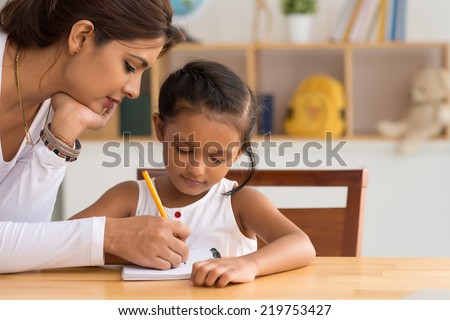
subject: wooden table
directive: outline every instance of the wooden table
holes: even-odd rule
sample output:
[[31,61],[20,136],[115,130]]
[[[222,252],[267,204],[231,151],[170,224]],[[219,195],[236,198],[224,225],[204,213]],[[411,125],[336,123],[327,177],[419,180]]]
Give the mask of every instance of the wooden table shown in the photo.
[[173,300],[194,299],[262,299],[274,300],[281,299],[315,299],[319,300],[338,299],[401,299],[418,290],[430,288],[450,290],[450,258],[422,258],[318,257],[312,265],[304,268],[259,278],[250,283],[231,285],[221,289],[189,286],[187,280],[165,281],[121,281],[120,267],[112,268],[93,267],[60,269],[16,274],[0,275],[0,299],[124,299],[140,300],[145,299]]

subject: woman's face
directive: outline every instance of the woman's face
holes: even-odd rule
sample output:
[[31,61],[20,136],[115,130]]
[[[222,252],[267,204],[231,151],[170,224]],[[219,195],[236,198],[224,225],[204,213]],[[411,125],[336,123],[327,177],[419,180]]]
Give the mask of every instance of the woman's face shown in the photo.
[[154,65],[161,51],[164,42],[163,39],[124,41],[114,41],[102,46],[98,46],[88,43],[80,49],[76,55],[70,56],[65,71],[64,78],[67,85],[63,90],[72,97],[98,114],[100,114],[106,109],[112,108],[116,104],[118,104],[126,97],[133,99],[137,98],[140,93],[140,86],[143,72]]

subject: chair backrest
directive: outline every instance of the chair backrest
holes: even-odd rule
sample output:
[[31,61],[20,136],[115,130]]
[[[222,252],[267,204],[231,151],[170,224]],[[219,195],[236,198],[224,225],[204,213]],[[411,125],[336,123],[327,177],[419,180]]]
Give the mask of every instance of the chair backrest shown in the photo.
[[[302,229],[310,238],[315,247],[318,256],[359,256],[361,248],[363,215],[365,199],[365,192],[368,182],[368,173],[366,169],[354,169],[350,170],[257,170],[247,185],[258,187],[262,186],[267,187],[347,187],[346,207],[332,208],[278,208],[282,213]],[[227,175],[228,179],[242,182],[248,173],[244,170],[231,169]],[[151,169],[139,168],[137,178],[142,179],[141,170],[148,170],[151,177],[156,177],[164,173],[165,169]],[[264,244],[259,240],[259,247]]]

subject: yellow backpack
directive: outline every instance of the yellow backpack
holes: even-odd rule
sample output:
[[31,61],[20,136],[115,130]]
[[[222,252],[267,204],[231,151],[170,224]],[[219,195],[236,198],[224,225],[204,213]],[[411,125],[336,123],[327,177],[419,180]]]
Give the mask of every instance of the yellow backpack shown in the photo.
[[345,108],[345,102],[343,85],[338,80],[326,75],[314,75],[304,80],[297,88],[293,96],[289,102],[289,111],[288,116],[285,122],[285,130],[287,134],[312,138],[325,138],[326,132],[332,132],[334,137],[339,137],[343,135],[345,128],[344,116]]

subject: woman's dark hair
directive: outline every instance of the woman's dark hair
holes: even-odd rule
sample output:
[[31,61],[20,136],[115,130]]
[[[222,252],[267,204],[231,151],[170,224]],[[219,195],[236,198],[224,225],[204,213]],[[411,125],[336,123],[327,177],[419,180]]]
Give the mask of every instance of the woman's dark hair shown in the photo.
[[161,55],[183,39],[183,35],[177,28],[172,25],[172,8],[169,0],[9,0],[0,12],[0,27],[19,48],[46,47],[58,42],[61,38],[69,34],[73,24],[81,20],[89,20],[94,24],[96,45],[102,45],[114,40],[132,41],[138,39],[147,39],[166,38]]
[[246,178],[240,185],[226,194],[231,194],[239,190],[252,178],[256,166],[254,154],[251,145],[251,136],[256,125],[259,111],[259,106],[254,94],[247,84],[231,70],[222,64],[210,61],[198,60],[188,63],[182,68],[170,74],[161,87],[159,98],[159,116],[164,121],[184,113],[198,114],[203,113],[222,116],[229,123],[237,128],[241,135],[241,152],[248,156],[251,164]]

